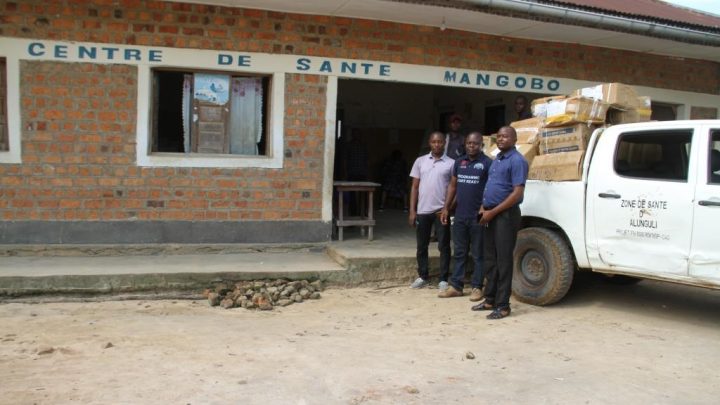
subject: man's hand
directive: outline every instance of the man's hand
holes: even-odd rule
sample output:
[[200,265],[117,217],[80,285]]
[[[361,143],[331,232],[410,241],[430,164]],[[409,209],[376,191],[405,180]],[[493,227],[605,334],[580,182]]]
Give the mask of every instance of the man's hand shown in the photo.
[[411,227],[415,227],[416,225],[417,214],[413,211],[410,211],[408,218],[408,223]]
[[449,211],[445,208],[443,208],[441,212],[440,218],[441,222],[443,225],[447,225],[449,216]]
[[489,223],[497,214],[494,211],[494,209],[489,210],[485,210],[485,209],[482,205],[479,211],[480,218],[479,223],[481,225],[485,225]]

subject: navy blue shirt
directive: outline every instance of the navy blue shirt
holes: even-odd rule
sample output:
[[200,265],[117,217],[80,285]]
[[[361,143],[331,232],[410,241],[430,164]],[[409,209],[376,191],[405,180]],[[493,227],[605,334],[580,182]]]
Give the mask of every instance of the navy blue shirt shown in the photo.
[[[527,178],[529,166],[525,158],[514,148],[498,154],[489,171],[489,175],[484,194],[483,205],[486,209],[491,209],[503,202],[512,192],[515,186],[525,185]],[[517,203],[518,204],[522,203],[522,199]]]
[[477,217],[479,209],[483,201],[483,194],[488,177],[488,172],[493,162],[489,157],[480,152],[474,160],[470,160],[468,156],[464,155],[456,160],[453,170],[453,176],[457,177],[456,200],[457,204],[455,212],[455,217],[465,219],[473,219]]

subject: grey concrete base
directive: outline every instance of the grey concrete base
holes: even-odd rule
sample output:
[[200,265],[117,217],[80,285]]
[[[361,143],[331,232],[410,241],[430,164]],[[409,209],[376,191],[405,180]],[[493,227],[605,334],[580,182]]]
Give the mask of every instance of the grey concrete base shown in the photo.
[[329,242],[331,234],[331,223],[318,221],[141,221],[1,221],[0,226],[0,244],[96,244],[191,243],[306,243]]
[[[301,279],[322,280],[331,285],[348,287],[359,286],[380,287],[408,285],[417,277],[415,256],[393,249],[394,254],[377,254],[379,250],[348,245],[335,245],[324,248],[312,247],[298,248],[303,245],[276,246],[273,251],[245,251],[229,253],[221,250],[222,245],[214,247],[199,245],[212,251],[197,251],[184,254],[171,250],[151,255],[107,255],[101,253],[116,252],[113,247],[85,246],[82,255],[7,255],[0,258],[0,299],[37,295],[83,295],[145,293],[161,295],[169,291],[184,291],[198,294],[204,289],[218,282],[285,278],[293,280]],[[430,256],[431,269],[438,269],[438,256]],[[237,249],[237,246],[224,247]]]

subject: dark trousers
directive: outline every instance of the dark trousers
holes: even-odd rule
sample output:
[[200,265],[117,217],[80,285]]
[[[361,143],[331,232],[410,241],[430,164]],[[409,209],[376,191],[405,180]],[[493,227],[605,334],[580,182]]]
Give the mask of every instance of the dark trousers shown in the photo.
[[454,259],[454,269],[449,282],[455,289],[462,290],[464,286],[465,271],[469,256],[472,256],[473,262],[473,270],[471,278],[471,286],[474,288],[482,288],[484,276],[483,271],[483,255],[482,251],[483,239],[483,231],[484,227],[478,224],[477,218],[456,218],[451,226],[454,249],[453,255]]
[[521,215],[519,207],[515,206],[497,215],[487,226],[484,230],[484,262],[487,273],[487,285],[483,294],[489,303],[494,304],[495,308],[509,308],[513,270],[513,253],[521,223]]
[[440,281],[448,281],[450,257],[450,238],[449,225],[443,225],[440,220],[440,216],[434,213],[430,214],[417,214],[416,226],[417,252],[416,254],[418,266],[418,275],[424,280],[429,280],[429,266],[428,249],[430,241],[431,231],[434,224],[438,241],[438,247],[440,254]]

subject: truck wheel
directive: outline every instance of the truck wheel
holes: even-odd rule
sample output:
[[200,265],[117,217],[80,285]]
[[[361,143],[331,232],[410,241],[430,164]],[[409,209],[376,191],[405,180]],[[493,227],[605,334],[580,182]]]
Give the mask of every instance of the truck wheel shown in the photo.
[[566,295],[572,283],[575,267],[570,249],[564,239],[555,232],[544,228],[526,228],[519,232],[514,253],[514,266],[512,288],[514,294],[520,301],[535,305],[547,305],[557,302]]

